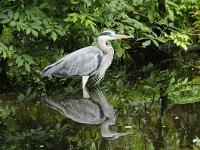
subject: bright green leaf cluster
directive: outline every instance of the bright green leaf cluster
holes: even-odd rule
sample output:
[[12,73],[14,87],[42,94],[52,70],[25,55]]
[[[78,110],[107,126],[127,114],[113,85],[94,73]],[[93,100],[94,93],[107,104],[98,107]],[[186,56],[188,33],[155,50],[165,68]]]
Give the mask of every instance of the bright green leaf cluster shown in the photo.
[[200,86],[199,88],[200,80],[198,76],[198,78],[194,78],[192,81],[188,81],[188,78],[182,79],[178,79],[176,83],[174,78],[175,77],[173,77],[170,82],[170,85],[167,89],[166,93],[168,96],[169,100],[174,101],[176,103],[183,104],[188,103],[192,103],[200,101]]
[[182,47],[186,52],[188,48],[188,47],[186,46],[191,45],[189,41],[190,41],[190,39],[188,35],[179,33],[177,32],[171,32],[170,35],[165,35],[168,37],[178,46]]
[[35,64],[35,61],[32,59],[34,58],[29,55],[23,54],[24,55],[16,56],[16,63],[18,66],[18,68],[22,66],[26,68],[24,69],[28,72],[32,71],[31,70],[31,65]]
[[4,59],[7,58],[11,58],[12,57],[14,53],[13,46],[11,45],[8,47],[3,43],[0,42],[0,57],[3,57]]
[[65,19],[63,19],[67,22],[70,22],[78,24],[83,25],[87,28],[88,26],[92,28],[93,31],[95,31],[95,26],[96,26],[95,22],[96,20],[91,16],[93,15],[87,14],[82,14],[72,13],[67,15],[69,16]]
[[36,37],[38,37],[40,33],[41,34],[45,36],[46,34],[50,33],[51,37],[54,41],[58,38],[58,35],[63,37],[66,32],[65,28],[58,23],[54,20],[52,18],[48,18],[44,12],[40,10],[40,9],[36,7],[32,7],[31,9],[28,9],[24,12],[20,12],[18,11],[14,12],[13,10],[9,10],[7,14],[0,14],[0,23],[3,24],[8,24],[13,28],[14,28],[18,31],[22,31],[26,33],[27,35],[31,34]]

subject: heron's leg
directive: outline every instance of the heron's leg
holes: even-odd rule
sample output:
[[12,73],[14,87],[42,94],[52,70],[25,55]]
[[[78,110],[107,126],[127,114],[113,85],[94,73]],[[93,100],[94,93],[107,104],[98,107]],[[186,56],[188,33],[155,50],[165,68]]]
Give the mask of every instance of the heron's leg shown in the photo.
[[83,98],[90,98],[90,96],[87,91],[86,86],[86,84],[89,78],[89,76],[82,76],[82,82],[83,94]]

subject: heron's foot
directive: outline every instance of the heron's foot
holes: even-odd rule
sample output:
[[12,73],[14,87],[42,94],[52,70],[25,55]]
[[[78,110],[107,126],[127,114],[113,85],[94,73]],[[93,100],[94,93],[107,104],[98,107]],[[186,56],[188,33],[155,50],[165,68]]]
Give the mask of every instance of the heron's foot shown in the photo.
[[86,87],[86,84],[88,80],[89,76],[82,76],[82,82],[83,94],[83,98],[90,98],[89,92],[88,94]]
[[83,98],[90,98],[90,96],[86,90],[83,90]]

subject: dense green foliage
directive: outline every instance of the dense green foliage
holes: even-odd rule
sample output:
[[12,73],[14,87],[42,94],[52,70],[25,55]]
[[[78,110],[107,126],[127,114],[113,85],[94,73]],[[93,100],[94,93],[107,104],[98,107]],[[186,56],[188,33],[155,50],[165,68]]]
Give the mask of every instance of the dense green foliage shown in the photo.
[[46,0],[41,2],[36,0],[28,1],[16,1],[2,0],[0,10],[0,53],[1,65],[5,69],[1,69],[13,83],[20,84],[31,84],[37,86],[42,84],[39,73],[44,67],[60,58],[65,54],[82,47],[95,43],[97,37],[100,32],[106,29],[114,30],[117,33],[124,33],[135,36],[135,39],[128,42],[113,42],[116,52],[116,58],[134,59],[125,49],[131,50],[135,47],[134,43],[141,48],[153,44],[159,47],[164,44],[169,46],[174,44],[183,48],[183,50],[187,50],[187,46],[191,44],[195,44],[199,42],[199,0],[166,1],[164,5],[158,5],[160,1],[155,0],[151,1],[140,0],[138,1],[125,0],[94,1],[96,0],[77,1],[73,0],[69,1],[57,0],[59,1]]
[[[192,147],[199,150],[199,105],[184,105],[174,109],[168,109],[163,117],[164,103],[172,102],[181,104],[192,103],[200,101],[200,62],[198,48],[200,41],[200,0],[55,0],[0,0],[0,93],[6,92],[10,90],[17,94],[5,100],[0,96],[0,149],[45,149],[56,149],[59,144],[60,149],[72,148],[83,149],[124,149],[124,142],[132,149],[141,149],[166,148],[175,149]],[[117,33],[135,36],[132,40],[112,41],[115,52],[114,62],[111,67],[106,73],[105,79],[101,82],[100,86],[107,96],[110,102],[116,111],[116,115],[120,118],[114,128],[125,131],[124,125],[130,126],[134,134],[127,138],[121,139],[117,142],[113,141],[109,142],[101,139],[99,130],[94,126],[84,126],[78,125],[38,102],[42,94],[52,95],[63,92],[67,94],[81,93],[79,79],[67,79],[49,78],[41,79],[39,74],[42,69],[70,52],[96,43],[97,36],[104,30],[112,30]],[[9,99],[16,100],[10,103]],[[191,138],[197,142],[192,143]],[[197,45],[197,50],[192,46]],[[177,116],[181,118],[177,121]]]

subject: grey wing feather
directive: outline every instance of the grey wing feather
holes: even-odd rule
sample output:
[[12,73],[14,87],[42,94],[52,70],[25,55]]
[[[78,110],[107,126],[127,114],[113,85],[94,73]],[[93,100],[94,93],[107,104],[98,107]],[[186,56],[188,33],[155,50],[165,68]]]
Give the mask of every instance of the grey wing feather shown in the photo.
[[43,77],[47,76],[52,75],[60,77],[73,76],[79,76],[90,75],[94,74],[100,65],[101,61],[103,57],[103,53],[98,47],[92,46],[88,46],[90,47],[83,48],[76,51],[62,58],[55,63],[51,65],[46,67],[41,73],[42,78]]

